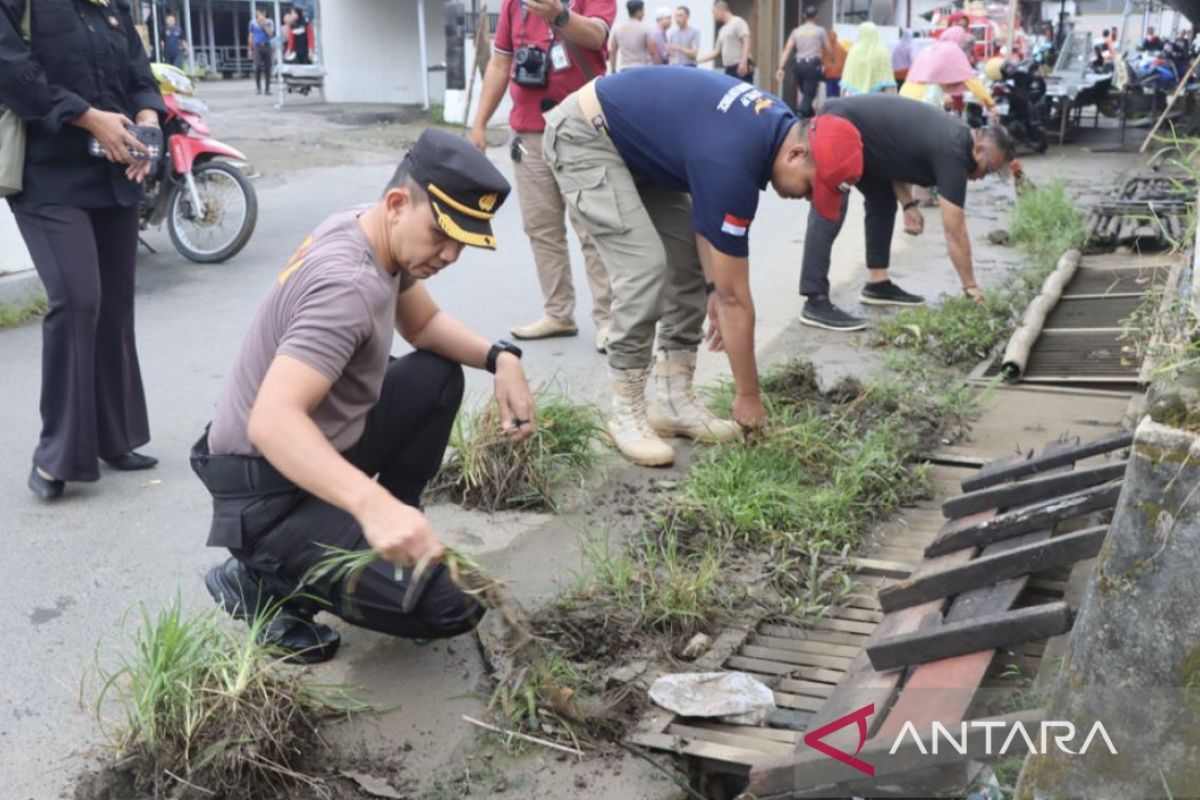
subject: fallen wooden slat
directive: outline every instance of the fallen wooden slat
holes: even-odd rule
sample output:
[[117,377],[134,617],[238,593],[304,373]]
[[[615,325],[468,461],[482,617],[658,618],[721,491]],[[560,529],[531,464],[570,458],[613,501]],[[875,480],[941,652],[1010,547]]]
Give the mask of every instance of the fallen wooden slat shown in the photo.
[[725,730],[714,730],[710,728],[699,728],[677,722],[668,726],[667,733],[689,739],[753,750],[772,755],[784,755],[794,751],[796,745],[754,736],[742,735]]
[[865,557],[846,557],[835,556],[824,559],[830,563],[847,566],[853,574],[869,575],[892,578],[909,576],[914,569],[913,564],[890,561],[882,559]]
[[868,638],[866,634],[829,631],[799,628],[781,625],[763,624],[759,629],[762,634],[775,637],[795,639],[803,641],[823,642],[846,645],[860,648]]
[[811,681],[806,681],[784,678],[778,681],[776,688],[787,693],[804,695],[819,698],[827,698],[833,690],[833,685]]
[[[920,744],[907,735],[892,752],[895,742],[893,737],[869,739],[856,756],[874,767],[874,777],[866,783],[866,776],[854,768],[812,748],[799,751],[792,757],[773,757],[752,766],[746,792],[759,800],[783,800],[802,796],[821,797],[873,796],[872,787],[885,779],[920,772],[941,765],[969,760],[994,760],[1009,730],[1019,722],[1034,737],[1044,716],[1043,709],[1030,709],[999,716],[976,720],[967,727],[966,755],[942,742],[934,754],[932,731],[928,728],[920,731]],[[856,790],[849,792],[841,789],[852,784]],[[993,753],[987,753],[989,740]],[[856,747],[850,746],[849,752],[854,753]]]
[[1114,481],[1016,509],[970,525],[963,525],[961,520],[947,521],[943,535],[924,548],[926,557],[936,556],[966,547],[982,546],[1033,530],[1049,527],[1060,521],[1114,506],[1119,498],[1123,485],[1122,481]]
[[880,671],[891,670],[941,659],[1043,639],[1065,632],[1071,626],[1071,612],[1066,603],[1058,602],[943,625],[890,637],[867,647],[867,654],[873,667]]
[[1064,449],[1049,450],[1037,456],[996,470],[966,478],[961,483],[963,493],[972,492],[1002,483],[1008,480],[1015,480],[1091,457],[1131,446],[1133,435],[1132,431],[1121,431]]
[[764,647],[836,656],[847,658],[853,658],[862,647],[809,641],[789,638],[768,636],[756,633],[748,643]]
[[797,665],[837,670],[844,670],[850,664],[850,658],[817,654],[792,650],[776,649],[745,644],[739,653],[745,657]]
[[823,698],[800,695],[776,691],[774,693],[775,702],[778,707],[809,712],[815,712],[819,710],[820,706],[823,702]]
[[710,730],[766,739],[776,742],[781,742],[793,745],[798,742],[802,741],[803,734],[795,729],[736,725],[700,719],[688,719],[686,724],[692,728]]
[[1099,526],[1008,550],[994,555],[979,557],[964,564],[949,567],[895,584],[880,591],[879,596],[881,607],[888,612],[942,597],[950,597],[981,586],[1093,557],[1099,552],[1107,531],[1107,526]]
[[943,513],[947,518],[956,518],[990,508],[1006,509],[1066,494],[1123,477],[1128,463],[1121,461],[1090,468],[1032,478],[1028,480],[996,486],[945,500],[942,507]]
[[827,615],[833,618],[870,623],[877,623],[882,619],[883,613],[876,610],[860,609],[842,605]]
[[662,733],[633,733],[628,740],[642,746],[688,756],[721,764],[726,770],[736,773],[744,773],[755,764],[766,762],[771,757],[761,751],[724,745]]
[[819,629],[871,635],[876,627],[876,623],[837,619],[835,618],[824,617],[816,620],[812,623],[814,628]]
[[740,656],[732,656],[726,662],[726,666],[732,669],[772,676],[795,676],[807,680],[819,681],[835,684],[839,681],[844,673],[840,671],[799,666],[787,663]]

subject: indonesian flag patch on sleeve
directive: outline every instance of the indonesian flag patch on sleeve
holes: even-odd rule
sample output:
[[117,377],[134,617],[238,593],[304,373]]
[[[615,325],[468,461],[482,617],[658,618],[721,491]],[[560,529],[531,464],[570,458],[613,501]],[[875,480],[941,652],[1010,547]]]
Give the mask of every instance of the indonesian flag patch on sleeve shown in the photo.
[[725,214],[721,228],[722,232],[735,236],[742,237],[746,235],[751,220],[738,217],[732,214]]

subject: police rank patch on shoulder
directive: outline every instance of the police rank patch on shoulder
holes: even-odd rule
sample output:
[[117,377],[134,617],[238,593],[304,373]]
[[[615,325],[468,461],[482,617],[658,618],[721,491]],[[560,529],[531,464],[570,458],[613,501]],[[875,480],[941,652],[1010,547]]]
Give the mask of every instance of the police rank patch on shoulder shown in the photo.
[[741,218],[727,213],[724,217],[723,223],[721,227],[722,232],[733,236],[744,237],[746,234],[751,221],[748,219]]

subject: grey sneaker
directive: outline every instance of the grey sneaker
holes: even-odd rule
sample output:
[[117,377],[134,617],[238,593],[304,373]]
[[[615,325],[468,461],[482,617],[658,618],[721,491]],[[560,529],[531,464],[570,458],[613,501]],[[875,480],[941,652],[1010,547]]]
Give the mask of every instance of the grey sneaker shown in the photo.
[[832,304],[826,295],[814,295],[808,297],[800,316],[801,323],[813,327],[840,332],[851,332],[866,329],[866,321],[848,314]]
[[924,297],[906,292],[890,280],[864,284],[860,297],[860,301],[865,304],[911,306],[922,305],[925,301]]

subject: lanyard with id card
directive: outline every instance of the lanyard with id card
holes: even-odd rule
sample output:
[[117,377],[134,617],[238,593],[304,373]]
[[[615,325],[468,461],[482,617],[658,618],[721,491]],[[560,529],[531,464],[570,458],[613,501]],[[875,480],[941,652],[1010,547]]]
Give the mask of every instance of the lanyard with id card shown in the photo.
[[557,41],[553,41],[551,45],[549,53],[552,67],[555,72],[561,72],[570,68],[571,64],[569,57],[562,42]]

